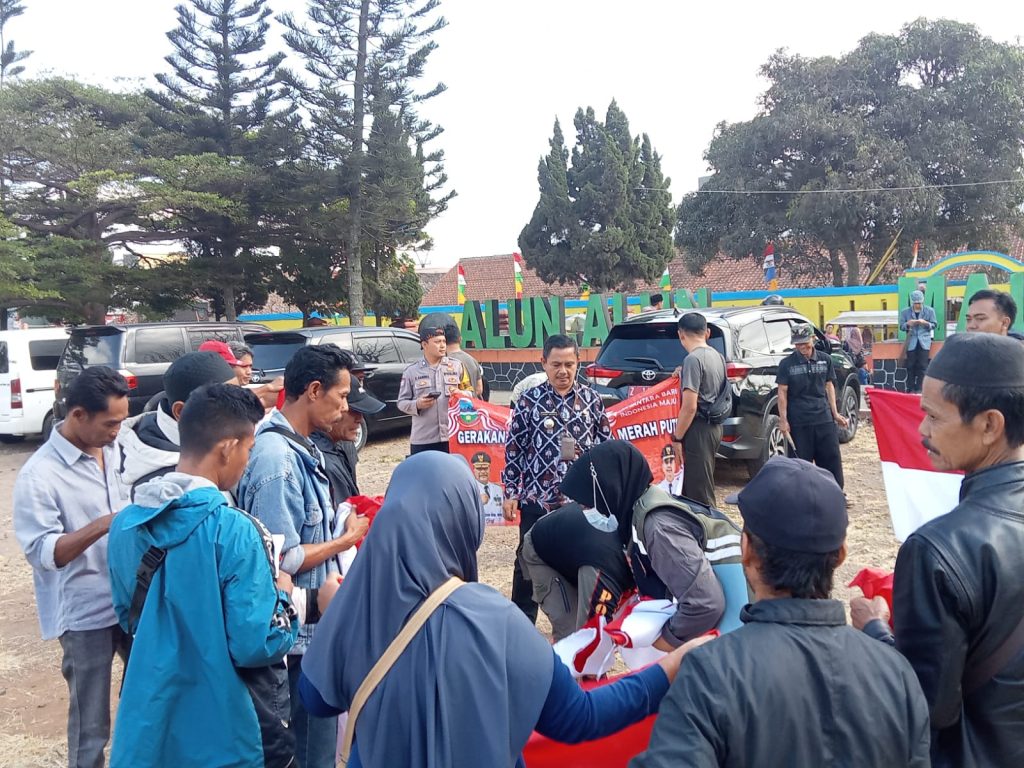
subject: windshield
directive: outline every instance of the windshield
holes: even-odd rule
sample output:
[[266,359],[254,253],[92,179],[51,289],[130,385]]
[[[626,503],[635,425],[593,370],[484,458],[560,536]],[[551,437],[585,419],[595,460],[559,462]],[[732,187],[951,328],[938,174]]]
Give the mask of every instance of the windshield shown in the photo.
[[246,341],[253,351],[253,368],[263,370],[283,370],[295,352],[305,346],[306,339],[301,337],[299,339],[283,341],[275,340],[261,341],[254,338]]
[[68,341],[62,360],[65,368],[81,369],[92,366],[104,365],[117,369],[120,365],[120,354],[121,344],[125,334],[118,332],[106,332],[101,330],[97,331],[73,332]]
[[[598,364],[605,367],[629,370],[655,369],[663,371],[671,371],[681,365],[687,353],[680,343],[675,325],[649,324],[620,325],[613,329],[605,342],[597,359]],[[725,342],[721,329],[710,324],[711,334],[708,344],[725,357]]]

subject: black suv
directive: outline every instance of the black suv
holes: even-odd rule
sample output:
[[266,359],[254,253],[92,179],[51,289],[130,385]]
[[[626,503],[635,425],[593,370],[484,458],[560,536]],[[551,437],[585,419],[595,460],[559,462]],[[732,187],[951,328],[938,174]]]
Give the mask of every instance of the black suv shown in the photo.
[[[733,414],[723,423],[723,435],[718,454],[725,459],[745,460],[751,478],[771,456],[787,453],[786,441],[779,428],[776,375],[779,362],[794,350],[790,341],[792,324],[810,322],[791,308],[776,306],[711,308],[698,310],[706,317],[710,332],[708,343],[722,354],[726,361],[727,376],[733,387]],[[670,376],[687,355],[677,336],[678,311],[662,310],[630,318],[612,329],[594,363],[586,368],[586,375],[607,404],[617,402]],[[840,432],[840,442],[851,441],[857,431],[860,399],[860,383],[853,362],[837,343],[830,343],[821,330],[815,329],[817,349],[831,354],[837,377],[837,405],[850,424]]]
[[253,351],[252,383],[264,382],[283,374],[286,365],[296,351],[303,346],[331,343],[351,352],[361,361],[375,365],[375,369],[367,373],[364,380],[367,390],[386,405],[383,411],[364,419],[356,449],[361,449],[371,431],[411,426],[411,417],[397,408],[399,387],[404,368],[423,357],[418,335],[407,330],[389,327],[361,326],[327,326],[281,331],[245,334],[245,342]]
[[[191,351],[196,351],[203,342],[213,340],[241,342],[246,332],[266,330],[266,326],[250,323],[160,323],[84,326],[73,329],[57,367],[54,418],[58,421],[65,417],[66,411],[61,390],[84,369],[94,366],[107,366],[119,371],[129,381],[129,413],[133,416],[141,413],[152,397],[163,390],[163,374],[174,360]],[[49,434],[50,424],[44,424],[44,434]]]

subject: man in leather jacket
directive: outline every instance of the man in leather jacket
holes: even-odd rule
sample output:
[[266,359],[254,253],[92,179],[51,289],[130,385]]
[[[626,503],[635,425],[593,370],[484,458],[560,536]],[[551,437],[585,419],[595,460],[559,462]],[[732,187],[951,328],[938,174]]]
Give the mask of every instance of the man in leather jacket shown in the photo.
[[893,601],[895,633],[888,632],[885,601],[856,598],[850,604],[854,624],[879,639],[895,644],[915,669],[930,706],[933,766],[1024,766],[1024,578],[1020,577],[1024,554],[1024,347],[1016,340],[991,334],[957,334],[944,344],[925,376],[921,404],[924,416],[919,430],[935,469],[965,472],[958,507],[916,530],[901,547],[896,561]]

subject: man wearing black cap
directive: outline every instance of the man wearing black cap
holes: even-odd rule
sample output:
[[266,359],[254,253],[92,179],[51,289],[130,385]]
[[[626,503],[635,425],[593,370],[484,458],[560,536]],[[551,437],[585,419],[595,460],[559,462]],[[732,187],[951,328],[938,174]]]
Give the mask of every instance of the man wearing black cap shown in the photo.
[[666,768],[678,766],[757,766],[761,768],[800,766],[928,767],[929,738],[927,705],[911,666],[900,655],[871,645],[864,636],[847,626],[843,604],[830,598],[834,572],[846,556],[847,513],[843,493],[829,473],[800,459],[772,458],[736,498],[744,524],[741,540],[743,568],[755,598],[740,614],[745,626],[688,653],[677,677],[661,705],[647,751],[630,762],[631,768]]
[[420,324],[419,331],[424,357],[406,368],[401,379],[397,405],[400,410],[412,416],[412,427],[410,439],[412,454],[430,450],[448,452],[448,398],[456,390],[470,390],[469,378],[462,364],[446,355],[445,318],[449,316],[436,313],[424,318]]
[[1024,764],[1024,579],[1020,578],[1024,555],[1024,347],[1016,340],[995,334],[954,334],[934,358],[924,379],[921,408],[925,415],[918,430],[934,467],[942,471],[964,471],[959,503],[952,511],[921,526],[900,547],[895,569],[893,601],[895,636],[888,631],[885,601],[851,600],[853,623],[874,636],[896,645],[916,671],[930,706],[933,766],[1018,766]]
[[780,430],[793,441],[798,456],[830,471],[841,488],[844,484],[842,461],[836,425],[845,428],[848,420],[837,410],[835,385],[836,377],[831,356],[815,349],[815,331],[809,323],[798,323],[791,328],[791,340],[796,350],[779,363],[777,375],[779,422]]
[[[353,374],[348,401],[348,411],[343,413],[341,419],[329,426],[317,429],[310,436],[311,442],[318,447],[323,455],[333,503],[335,507],[352,496],[359,495],[356,474],[357,453],[354,449],[354,441],[358,438],[360,426],[365,416],[377,413],[384,409],[385,404],[370,395],[363,385],[361,377]],[[354,366],[352,373],[357,374]]]
[[200,351],[189,353],[177,359],[167,369],[163,378],[165,396],[159,401],[156,409],[125,421],[118,436],[117,445],[120,457],[119,470],[123,484],[131,490],[133,500],[136,488],[143,483],[172,471],[178,463],[180,454],[178,424],[178,418],[190,394],[199,387],[211,384],[233,383],[237,381],[235,372],[217,351]]

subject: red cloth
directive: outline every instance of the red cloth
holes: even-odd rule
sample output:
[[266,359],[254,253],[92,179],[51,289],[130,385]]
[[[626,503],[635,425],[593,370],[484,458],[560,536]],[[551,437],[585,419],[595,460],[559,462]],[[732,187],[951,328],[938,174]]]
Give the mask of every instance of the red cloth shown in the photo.
[[893,626],[892,614],[893,604],[893,572],[877,568],[865,568],[857,573],[848,586],[853,587],[859,587],[866,598],[871,599],[879,595],[885,600],[889,608],[890,614],[889,626]]

